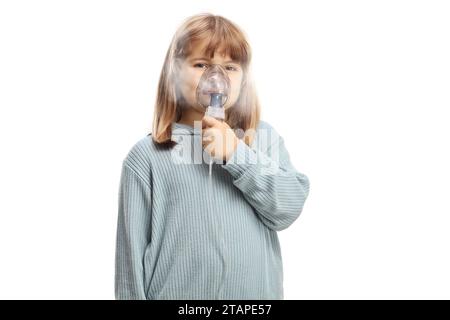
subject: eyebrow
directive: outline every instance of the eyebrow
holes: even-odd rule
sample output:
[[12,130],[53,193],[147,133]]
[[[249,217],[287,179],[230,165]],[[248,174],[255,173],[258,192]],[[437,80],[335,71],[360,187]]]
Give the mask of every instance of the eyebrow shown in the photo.
[[[192,62],[195,61],[199,60],[204,61],[209,61],[209,59],[204,57],[199,57],[190,59]],[[232,60],[228,60],[228,61],[223,62],[225,63],[239,63],[238,61]]]

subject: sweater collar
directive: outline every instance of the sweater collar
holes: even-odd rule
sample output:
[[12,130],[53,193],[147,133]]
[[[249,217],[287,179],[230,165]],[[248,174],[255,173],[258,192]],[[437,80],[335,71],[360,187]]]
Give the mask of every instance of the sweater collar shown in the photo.
[[[172,132],[172,140],[174,141],[178,141],[178,140],[177,136],[182,135],[201,135],[201,128],[198,129],[189,125],[175,122],[172,122],[171,126]],[[256,140],[258,139],[258,135],[256,135],[251,147],[255,146],[256,144]]]
[[194,127],[189,125],[175,122],[172,122],[172,134],[175,135],[181,135],[179,134],[185,135],[200,134],[200,132],[201,128]]

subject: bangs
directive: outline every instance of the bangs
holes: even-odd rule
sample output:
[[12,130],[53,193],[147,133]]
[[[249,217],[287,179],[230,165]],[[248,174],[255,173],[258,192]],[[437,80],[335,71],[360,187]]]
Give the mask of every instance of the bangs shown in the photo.
[[212,17],[201,25],[197,26],[188,26],[186,33],[180,40],[179,44],[180,44],[177,57],[187,58],[191,53],[193,48],[198,42],[205,42],[206,44],[203,51],[205,57],[213,58],[215,52],[230,56],[231,59],[245,67],[250,63],[251,58],[250,47],[242,31],[238,29],[230,22],[223,18],[219,19]]

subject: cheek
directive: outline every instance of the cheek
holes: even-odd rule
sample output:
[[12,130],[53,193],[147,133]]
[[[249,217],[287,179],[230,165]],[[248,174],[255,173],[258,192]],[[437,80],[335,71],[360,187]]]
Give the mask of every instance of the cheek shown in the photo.
[[202,74],[191,70],[186,70],[182,75],[180,78],[180,85],[181,91],[186,99],[190,102],[192,103],[195,98],[196,90],[199,81]]
[[231,86],[230,102],[234,103],[238,98],[239,97],[242,81],[242,75],[240,74],[238,75],[236,75],[230,76]]

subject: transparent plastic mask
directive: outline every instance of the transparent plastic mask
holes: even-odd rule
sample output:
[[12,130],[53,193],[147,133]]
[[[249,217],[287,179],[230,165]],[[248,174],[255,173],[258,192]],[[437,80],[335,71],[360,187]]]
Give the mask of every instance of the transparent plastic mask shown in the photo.
[[197,103],[206,109],[206,114],[222,120],[224,119],[224,106],[229,97],[230,91],[230,80],[225,69],[221,65],[213,64],[205,70],[197,86],[196,93]]
[[[223,121],[225,118],[224,106],[229,97],[231,84],[230,85],[230,80],[226,71],[221,65],[213,64],[206,70],[205,70],[200,79],[196,91],[197,103],[206,109],[206,115],[210,116]],[[211,158],[209,165],[209,176],[211,179],[212,165],[213,161]]]

